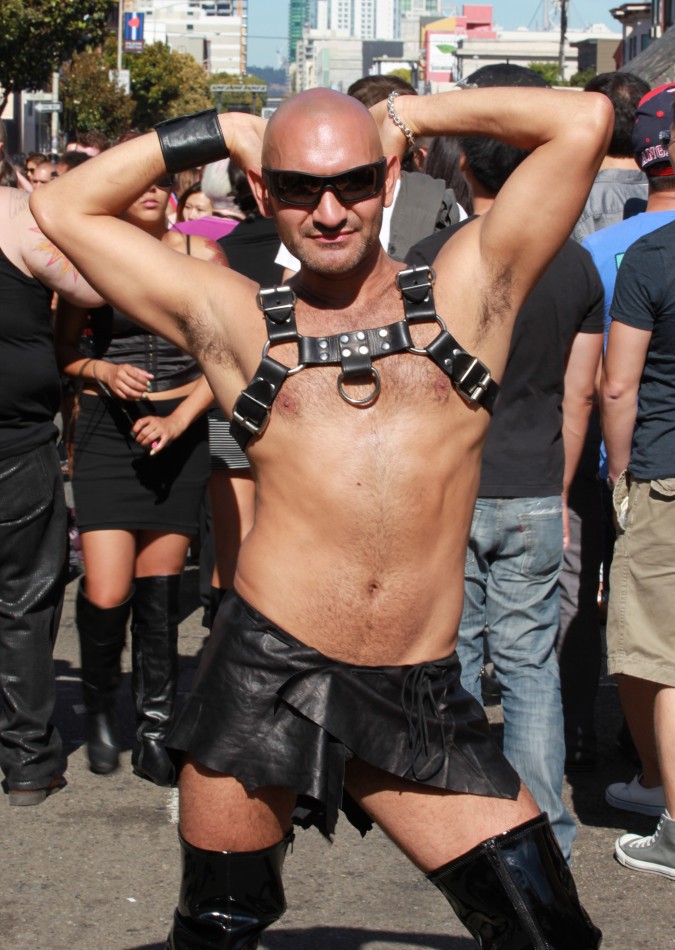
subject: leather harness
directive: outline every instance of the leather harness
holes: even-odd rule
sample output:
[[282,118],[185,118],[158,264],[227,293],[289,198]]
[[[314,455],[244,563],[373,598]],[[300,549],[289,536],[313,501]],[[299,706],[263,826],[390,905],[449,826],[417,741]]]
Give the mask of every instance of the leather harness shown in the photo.
[[[450,379],[458,393],[470,404],[479,404],[491,413],[499,389],[485,364],[465,351],[447,330],[443,321],[436,312],[433,294],[434,272],[429,266],[416,266],[399,272],[395,281],[403,297],[404,319],[385,326],[318,337],[303,336],[298,332],[295,317],[296,294],[287,286],[261,289],[257,296],[257,305],[264,315],[268,334],[261,361],[251,381],[238,397],[233,410],[231,433],[243,450],[253,437],[261,435],[269,422],[272,406],[286,378],[310,366],[341,365],[336,387],[341,397],[353,406],[367,406],[374,402],[380,391],[380,375],[372,361],[392,354],[406,351],[431,358]],[[425,347],[419,348],[414,345],[410,332],[411,324],[437,322],[440,333]],[[272,346],[293,341],[298,347],[298,364],[290,368],[272,358],[268,354]],[[373,384],[372,392],[362,399],[353,398],[344,390],[344,384],[369,376]]]

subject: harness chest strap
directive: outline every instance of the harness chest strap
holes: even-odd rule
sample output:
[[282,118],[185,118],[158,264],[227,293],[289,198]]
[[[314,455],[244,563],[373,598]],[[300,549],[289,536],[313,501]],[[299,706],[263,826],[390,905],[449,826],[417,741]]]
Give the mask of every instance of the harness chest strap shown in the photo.
[[[268,335],[261,361],[251,381],[239,396],[234,406],[231,433],[243,449],[253,436],[261,434],[269,421],[272,404],[286,378],[309,366],[340,365],[341,369],[337,382],[338,390],[343,399],[353,405],[368,405],[376,399],[380,389],[380,376],[372,361],[392,354],[406,351],[431,358],[450,379],[461,396],[471,404],[479,404],[491,412],[499,389],[485,364],[465,351],[448,331],[436,312],[433,295],[434,274],[432,268],[421,266],[398,272],[396,281],[403,298],[404,319],[386,326],[346,332],[322,337],[309,337],[298,334],[295,317],[295,293],[288,287],[276,287],[260,290],[256,302],[264,314]],[[437,322],[440,328],[439,334],[424,348],[416,348],[410,333],[410,326],[422,322]],[[268,355],[271,346],[294,341],[298,347],[298,365],[289,368]],[[346,392],[344,384],[370,377],[373,383],[373,390],[364,399],[355,399]]]

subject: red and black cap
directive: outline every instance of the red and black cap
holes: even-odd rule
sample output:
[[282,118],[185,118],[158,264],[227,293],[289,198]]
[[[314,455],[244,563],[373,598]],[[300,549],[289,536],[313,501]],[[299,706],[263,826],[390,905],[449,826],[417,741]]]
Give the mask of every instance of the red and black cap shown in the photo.
[[668,148],[670,140],[670,131],[673,118],[673,106],[675,102],[675,83],[668,83],[653,89],[642,98],[637,107],[635,123],[632,136],[633,150],[638,165],[648,175],[653,176],[670,175],[674,173],[670,162]]

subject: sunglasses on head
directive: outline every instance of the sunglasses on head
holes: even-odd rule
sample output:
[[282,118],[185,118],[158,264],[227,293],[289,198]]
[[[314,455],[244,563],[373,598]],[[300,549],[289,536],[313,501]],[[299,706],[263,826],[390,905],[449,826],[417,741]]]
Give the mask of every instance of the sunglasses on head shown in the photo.
[[383,158],[375,162],[359,166],[331,176],[314,175],[296,171],[278,170],[263,167],[262,171],[264,180],[271,195],[283,203],[292,205],[313,206],[319,203],[325,190],[330,188],[342,203],[353,203],[371,198],[380,193],[384,184],[386,173],[386,160]]

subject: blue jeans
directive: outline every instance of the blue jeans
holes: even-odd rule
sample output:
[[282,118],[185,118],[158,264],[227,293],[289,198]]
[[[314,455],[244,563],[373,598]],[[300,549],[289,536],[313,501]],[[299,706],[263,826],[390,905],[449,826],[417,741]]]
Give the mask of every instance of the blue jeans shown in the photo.
[[565,755],[559,669],[555,650],[560,608],[558,581],[563,559],[561,498],[555,497],[504,499],[479,498],[475,507],[465,565],[465,597],[457,651],[462,665],[462,685],[480,701],[480,672],[483,661],[483,638],[487,636],[490,657],[501,685],[504,726],[504,753],[533,795],[539,807],[547,813],[564,855],[569,860],[577,825],[561,802]]

